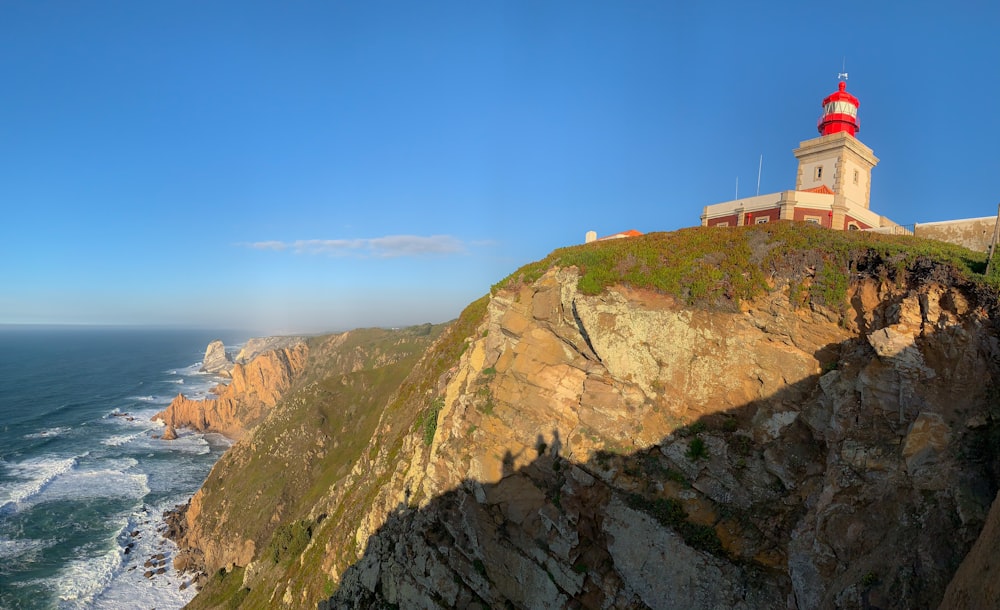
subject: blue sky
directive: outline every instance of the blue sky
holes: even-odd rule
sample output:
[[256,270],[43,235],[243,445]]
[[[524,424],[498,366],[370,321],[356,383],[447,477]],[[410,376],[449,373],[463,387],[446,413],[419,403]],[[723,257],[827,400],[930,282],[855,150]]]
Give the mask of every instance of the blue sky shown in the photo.
[[758,161],[763,154],[762,193],[794,188],[794,147],[816,135],[816,121],[846,57],[848,90],[860,98],[861,138],[882,161],[873,173],[872,208],[902,224],[992,215],[1000,198],[1000,5],[995,2],[938,3],[516,2],[8,2],[0,2],[0,323],[158,324],[249,329],[261,333],[314,331],[446,321],[514,269],[563,246],[582,242],[585,231],[667,231],[698,224],[702,206],[733,198],[737,176],[744,194],[756,188]]

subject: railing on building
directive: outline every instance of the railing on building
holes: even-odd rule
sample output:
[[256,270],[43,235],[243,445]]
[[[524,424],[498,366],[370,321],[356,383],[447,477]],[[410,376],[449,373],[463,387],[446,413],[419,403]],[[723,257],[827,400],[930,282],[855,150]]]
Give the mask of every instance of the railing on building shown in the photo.
[[889,235],[913,235],[914,228],[915,224],[909,224],[907,225],[900,225],[884,227],[878,227],[866,229],[861,229],[864,231]]

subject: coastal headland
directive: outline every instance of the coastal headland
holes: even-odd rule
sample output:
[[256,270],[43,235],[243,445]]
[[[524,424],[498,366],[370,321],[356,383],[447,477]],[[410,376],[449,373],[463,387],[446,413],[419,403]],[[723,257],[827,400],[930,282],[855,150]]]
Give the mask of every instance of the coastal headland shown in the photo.
[[170,533],[183,549],[174,566],[201,572],[201,590],[189,607],[365,608],[370,607],[473,607],[908,608],[993,607],[998,601],[988,555],[997,542],[1000,475],[1000,360],[997,281],[984,275],[985,255],[917,238],[829,232],[792,223],[730,229],[691,229],[563,249],[510,275],[448,325],[349,331],[271,350],[232,370],[233,381],[210,404],[192,405],[178,397],[160,417],[171,426],[224,431],[239,440],[226,452],[190,503],[170,516]]

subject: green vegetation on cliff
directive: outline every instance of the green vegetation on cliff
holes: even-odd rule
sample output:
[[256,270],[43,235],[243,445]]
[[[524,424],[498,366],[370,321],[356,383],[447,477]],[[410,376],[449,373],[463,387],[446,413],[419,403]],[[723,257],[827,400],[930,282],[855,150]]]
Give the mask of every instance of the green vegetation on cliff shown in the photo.
[[[361,329],[338,335],[311,338],[310,353],[305,375],[256,429],[248,442],[235,445],[221,458],[203,486],[203,505],[199,519],[207,532],[217,535],[227,531],[241,539],[253,540],[255,547],[266,551],[276,570],[289,570],[286,559],[297,558],[306,546],[315,527],[309,516],[316,503],[344,478],[368,448],[382,409],[427,349],[446,327],[426,325],[399,330]],[[208,566],[212,577],[203,593],[193,601],[191,608],[215,606],[201,601],[215,598],[214,590],[229,586],[232,579]],[[248,607],[267,600],[256,600],[256,591],[246,592]]]
[[[353,529],[343,523],[356,524],[370,510],[372,500],[387,476],[371,468],[379,455],[400,453],[403,437],[417,427],[432,440],[440,401],[432,399],[438,377],[454,364],[467,346],[466,339],[481,322],[488,300],[484,297],[470,305],[451,325],[425,325],[398,330],[366,329],[312,339],[306,374],[245,443],[235,445],[220,461],[203,486],[205,500],[200,518],[214,536],[234,535],[253,540],[265,560],[257,569],[258,578],[265,582],[291,581],[311,599],[317,599],[330,584],[321,570],[302,570],[300,561],[316,566],[322,564],[328,543],[334,543],[343,564],[355,561],[359,553],[353,542]],[[232,590],[233,577],[208,565],[211,579],[189,607],[216,608],[224,590]],[[270,607],[270,589],[258,585],[248,591],[240,590],[240,608]],[[220,524],[219,517],[229,515],[231,521]],[[380,419],[388,426],[376,431]]]
[[967,279],[1000,286],[1000,271],[985,278],[986,255],[941,242],[907,236],[893,236],[857,231],[841,232],[795,223],[769,223],[762,225],[726,229],[697,227],[666,233],[654,233],[630,238],[601,241],[558,249],[542,260],[524,266],[494,286],[494,291],[534,282],[549,268],[575,266],[580,269],[579,290],[585,294],[598,294],[614,284],[658,290],[681,299],[689,304],[721,308],[736,308],[740,299],[749,299],[767,290],[772,275],[795,275],[806,269],[812,276],[805,294],[813,302],[837,308],[843,302],[850,276],[874,271],[890,281],[905,277],[907,269],[921,266],[921,261],[940,263],[965,275]]

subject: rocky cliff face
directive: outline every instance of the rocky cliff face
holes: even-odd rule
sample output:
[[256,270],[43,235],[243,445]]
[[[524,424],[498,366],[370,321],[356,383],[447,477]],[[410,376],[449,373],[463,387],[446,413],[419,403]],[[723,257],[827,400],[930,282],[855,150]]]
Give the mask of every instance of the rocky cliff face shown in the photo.
[[981,534],[949,584],[940,608],[944,609],[977,608],[1000,608],[1000,580],[997,576],[998,560],[997,550],[1000,546],[1000,494],[993,504]]
[[153,419],[162,421],[167,425],[168,435],[172,429],[186,427],[201,431],[217,432],[234,439],[240,438],[275,405],[297,376],[302,373],[306,360],[308,349],[304,343],[298,343],[291,346],[262,353],[246,364],[234,364],[229,374],[231,380],[229,384],[218,388],[218,398],[202,400],[190,400],[180,393],[165,410],[155,415]]
[[983,525],[998,479],[984,464],[993,457],[982,442],[986,428],[996,425],[997,345],[993,323],[960,286],[930,281],[897,287],[870,278],[851,285],[849,315],[844,319],[822,308],[793,307],[787,290],[778,289],[732,313],[693,310],[655,293],[616,288],[596,298],[579,295],[575,270],[553,270],[531,286],[494,296],[481,332],[446,383],[436,437],[428,452],[416,452],[407,469],[400,469],[355,536],[365,555],[343,575],[339,591],[325,607],[371,607],[375,605],[521,607],[853,608],[934,606]]
[[305,344],[307,338],[300,336],[269,336],[267,337],[257,337],[249,339],[242,347],[233,360],[235,363],[246,364],[250,362],[259,355],[269,351],[294,347],[301,344]]
[[[406,380],[377,365],[390,351],[362,361],[345,338],[323,344],[322,369],[306,369],[324,391],[304,390],[289,397],[221,460],[188,510],[188,545],[213,577],[191,607],[303,607],[340,608],[396,607],[751,608],[917,608],[981,606],[997,599],[987,582],[996,535],[994,498],[1000,485],[1000,349],[996,337],[996,296],[948,267],[922,259],[904,269],[896,258],[853,258],[838,300],[811,299],[810,287],[831,279],[820,258],[804,256],[766,276],[767,290],[723,308],[693,304],[659,291],[624,287],[582,292],[579,268],[556,265],[537,278],[496,291],[482,309],[476,303],[418,359],[405,360]],[[711,264],[724,266],[730,253],[712,253]],[[393,384],[393,392],[376,399],[370,392]],[[758,258],[777,245],[760,240]]]

